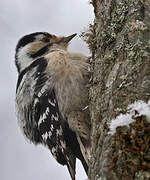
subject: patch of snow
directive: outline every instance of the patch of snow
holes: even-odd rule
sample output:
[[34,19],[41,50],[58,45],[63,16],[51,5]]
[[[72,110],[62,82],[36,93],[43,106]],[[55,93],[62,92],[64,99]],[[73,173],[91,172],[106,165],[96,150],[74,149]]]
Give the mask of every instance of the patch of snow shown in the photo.
[[109,128],[110,130],[108,134],[112,135],[116,132],[116,128],[120,126],[130,126],[128,125],[135,121],[134,120],[132,117],[132,116],[137,117],[143,115],[145,115],[148,121],[150,122],[150,99],[147,104],[143,101],[136,101],[132,104],[128,105],[127,109],[127,113],[126,114],[122,114],[122,113],[119,115],[114,119],[113,118],[109,126]]
[[[130,105],[128,105],[128,111],[129,109],[131,114],[132,113],[135,117],[143,115],[145,115],[148,121],[150,122],[150,101],[149,99],[148,103],[146,103],[143,101],[137,101],[134,103]],[[136,110],[138,113],[139,114],[134,114],[135,112]]]

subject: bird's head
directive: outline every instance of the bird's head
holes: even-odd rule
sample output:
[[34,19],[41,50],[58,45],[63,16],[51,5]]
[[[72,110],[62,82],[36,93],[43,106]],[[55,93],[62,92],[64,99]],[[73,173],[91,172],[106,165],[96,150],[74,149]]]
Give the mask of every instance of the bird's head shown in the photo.
[[15,62],[17,69],[19,73],[29,65],[36,59],[47,54],[47,53],[53,49],[67,49],[69,42],[78,34],[72,34],[71,36],[63,37],[58,37],[54,35],[50,34],[46,32],[34,32],[36,33],[29,34],[22,37],[19,41],[16,47]]

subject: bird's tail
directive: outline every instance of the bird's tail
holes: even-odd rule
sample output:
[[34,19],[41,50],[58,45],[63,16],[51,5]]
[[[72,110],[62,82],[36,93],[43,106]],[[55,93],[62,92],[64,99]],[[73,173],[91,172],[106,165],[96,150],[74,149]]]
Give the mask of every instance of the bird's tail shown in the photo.
[[76,158],[72,153],[71,155],[70,153],[71,159],[70,157],[68,158],[67,159],[67,167],[69,172],[72,179],[73,180],[75,180],[75,176],[76,172],[75,167],[76,169],[75,165],[76,167]]
[[80,159],[84,168],[85,171],[88,177],[88,166],[85,160],[83,159],[85,158],[81,159]]
[[76,133],[78,142],[79,142],[81,152],[82,156],[80,156],[80,161],[81,159],[82,164],[87,175],[88,175],[88,166],[89,162],[87,148],[84,146],[82,141],[79,135],[77,134],[79,133]]

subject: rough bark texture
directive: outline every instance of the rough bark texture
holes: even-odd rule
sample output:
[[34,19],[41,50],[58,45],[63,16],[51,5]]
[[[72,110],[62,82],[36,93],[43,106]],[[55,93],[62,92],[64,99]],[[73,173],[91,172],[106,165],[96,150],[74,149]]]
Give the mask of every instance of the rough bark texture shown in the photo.
[[[138,100],[142,100],[146,102],[150,99],[150,0],[94,0],[91,2],[94,7],[95,19],[94,24],[90,26],[90,32],[87,36],[87,41],[92,53],[91,65],[93,72],[89,94],[90,98],[90,103],[91,119],[93,127],[91,136],[92,140],[91,158],[90,162],[89,179],[94,180],[146,180],[150,179],[150,133],[150,127],[144,116],[135,119],[136,123],[132,125],[132,126],[136,133],[132,134],[132,130],[128,128],[118,130],[114,136],[108,135],[109,127],[108,125],[111,120],[121,113],[126,113],[127,105],[132,103]],[[141,129],[147,127],[149,131],[140,131],[139,128]]]

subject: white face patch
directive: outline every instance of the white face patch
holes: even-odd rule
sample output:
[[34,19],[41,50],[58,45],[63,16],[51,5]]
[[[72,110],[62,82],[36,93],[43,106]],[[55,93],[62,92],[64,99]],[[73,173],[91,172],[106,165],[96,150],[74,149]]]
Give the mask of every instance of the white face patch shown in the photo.
[[17,63],[18,63],[20,68],[20,72],[27,67],[32,63],[33,59],[28,56],[28,53],[30,45],[29,44],[21,48],[19,48],[17,55]]

